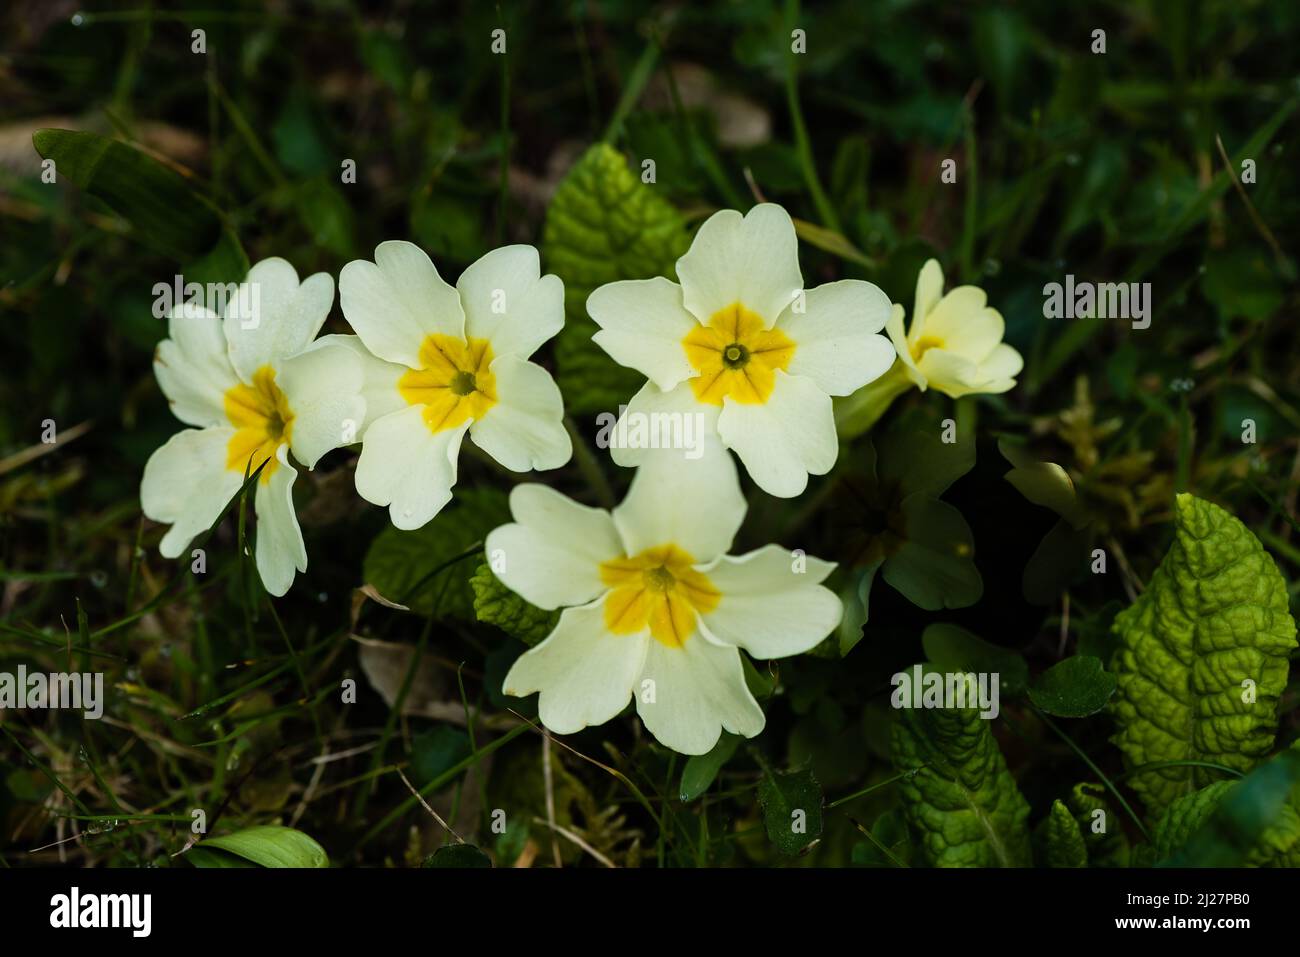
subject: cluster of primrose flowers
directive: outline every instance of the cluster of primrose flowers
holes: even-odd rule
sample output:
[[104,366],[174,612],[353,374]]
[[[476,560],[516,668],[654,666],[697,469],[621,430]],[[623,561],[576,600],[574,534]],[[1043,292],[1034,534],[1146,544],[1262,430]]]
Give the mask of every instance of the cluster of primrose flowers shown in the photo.
[[[678,284],[663,278],[612,283],[593,291],[586,306],[600,328],[594,340],[616,361],[647,376],[625,413],[701,412],[708,429],[704,455],[691,459],[678,450],[613,448],[615,463],[638,468],[625,501],[610,512],[582,505],[541,484],[519,485],[509,497],[513,522],[491,532],[485,544],[503,583],[543,610],[564,609],[551,635],[519,658],[504,680],[506,694],[540,693],[540,718],[555,733],[568,733],[612,719],[634,698],[645,725],[663,745],[690,755],[708,752],[723,730],[752,738],[762,730],[765,716],[745,684],[740,648],[763,660],[805,653],[838,627],[841,600],[822,584],[834,565],[772,544],[737,557],[727,554],[747,512],[731,450],[761,490],[791,498],[834,465],[840,450],[831,398],[869,394],[873,417],[912,384],[954,395],[1007,390],[1022,366],[1019,354],[1002,342],[1003,321],[974,286],[943,293],[943,276],[934,260],[919,275],[911,332],[903,334],[903,313],[872,283],[847,279],[804,291],[793,222],[782,207],[762,203],[746,214],[722,210],[706,221],[677,265]],[[347,263],[338,279],[342,312],[356,335],[318,335],[334,299],[334,281],[323,272],[301,281],[290,263],[274,257],[253,266],[226,316],[187,303],[175,309],[153,365],[176,416],[189,425],[150,456],[140,491],[145,515],[170,527],[160,543],[163,556],[174,558],[217,519],[247,477],[257,472],[255,563],[269,593],[283,596],[308,560],[292,499],[296,463],[311,470],[329,450],[361,442],[355,485],[361,498],[388,509],[395,527],[412,530],[430,521],[450,500],[464,437],[515,473],[559,468],[572,456],[559,388],[531,355],[563,327],[563,283],[541,272],[536,249],[518,244],[490,251],[449,286],[423,251],[408,242],[384,242],[371,260]],[[244,320],[254,283],[260,304],[255,323]]]

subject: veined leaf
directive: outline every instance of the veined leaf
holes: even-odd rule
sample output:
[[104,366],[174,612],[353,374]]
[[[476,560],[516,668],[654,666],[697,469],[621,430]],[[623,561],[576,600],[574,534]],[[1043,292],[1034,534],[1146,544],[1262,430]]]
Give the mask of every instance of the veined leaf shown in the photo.
[[1031,863],[1028,824],[1029,807],[1012,778],[988,725],[975,709],[901,709],[892,730],[891,749],[894,764],[899,771],[916,771],[898,783],[906,815],[921,863],[937,867],[1027,866]]
[[1031,701],[1039,708],[1049,714],[1064,717],[1085,717],[1102,710],[1115,691],[1117,678],[1106,670],[1099,658],[1077,655],[1060,661],[1035,678],[1030,684],[1028,692]]
[[1106,789],[1100,783],[1084,782],[1076,785],[1066,800],[1067,805],[1073,813],[1085,840],[1090,864],[1095,867],[1127,867],[1130,859],[1130,848],[1127,836],[1115,817],[1110,805],[1105,797]]
[[1047,866],[1054,868],[1086,868],[1088,861],[1086,844],[1078,822],[1061,800],[1055,800],[1044,826],[1044,855]]
[[228,835],[204,839],[202,848],[221,850],[267,868],[323,868],[329,866],[328,855],[315,840],[303,832],[283,826],[257,826]]
[[1300,746],[1294,747],[1256,768],[1242,780],[1218,782],[1177,800],[1164,813],[1156,829],[1156,856],[1172,866],[1246,867],[1300,867]]
[[469,621],[475,620],[474,594],[468,582],[472,559],[465,559],[466,567],[443,567],[483,538],[494,528],[509,521],[507,497],[498,490],[482,488],[459,491],[456,500],[420,529],[404,531],[389,525],[372,541],[363,564],[364,578],[389,600],[405,605],[420,614],[438,617],[450,615]]
[[98,199],[131,224],[133,238],[163,256],[193,267],[186,270],[186,278],[196,281],[239,281],[248,272],[248,259],[218,210],[205,198],[195,191],[180,173],[143,152],[120,141],[86,132],[43,128],[33,135],[33,145],[43,157],[54,161],[56,177],[64,178]]
[[758,795],[768,836],[783,854],[794,856],[803,852],[820,837],[823,824],[823,795],[821,787],[810,769],[796,771],[767,773],[759,785]]
[[559,618],[559,610],[547,611],[529,603],[499,580],[486,562],[480,562],[469,583],[474,595],[472,607],[478,620],[495,626],[530,646],[536,645],[547,637],[554,628]]
[[[1277,725],[1277,703],[1287,681],[1289,652],[1296,646],[1296,626],[1289,613],[1287,590],[1278,568],[1253,535],[1239,521],[1218,506],[1183,493],[1177,499],[1175,540],[1139,601],[1117,615],[1113,627],[1120,643],[1111,666],[1119,685],[1110,706],[1120,728],[1112,740],[1120,747],[1130,768],[1154,762],[1202,761],[1247,771],[1272,747]],[[1130,782],[1153,814],[1159,814],[1179,798],[1216,780],[1212,770],[1199,767],[1171,766],[1138,773]]]
[[602,142],[591,147],[575,165],[558,188],[548,209],[541,247],[547,268],[564,280],[567,318],[556,344],[557,374],[569,411],[580,414],[617,410],[643,385],[645,377],[616,363],[590,340],[598,328],[587,315],[585,303],[594,288],[613,281],[664,276],[675,278],[675,262],[689,247],[690,237],[677,210],[631,172],[623,155]]

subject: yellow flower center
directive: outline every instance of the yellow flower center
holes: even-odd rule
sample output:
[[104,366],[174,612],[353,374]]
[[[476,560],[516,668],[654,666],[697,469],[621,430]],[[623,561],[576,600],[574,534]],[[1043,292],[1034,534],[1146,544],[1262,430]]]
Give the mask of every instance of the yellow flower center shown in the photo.
[[765,329],[762,318],[737,302],[713,314],[708,325],[700,325],[690,331],[682,341],[688,361],[701,374],[689,380],[698,401],[721,406],[726,395],[739,403],[758,404],[766,402],[775,387],[775,370],[787,368],[795,352],[795,342],[779,329]]
[[944,349],[944,341],[940,338],[928,335],[923,335],[916,342],[912,348],[912,352],[914,361],[918,362],[929,349],[934,348]]
[[406,372],[398,381],[398,391],[409,404],[425,406],[423,417],[430,430],[436,432],[456,427],[471,419],[480,419],[497,401],[495,378],[488,369],[494,357],[488,340],[475,338],[464,339],[435,333],[425,338],[418,353],[422,368]]
[[693,568],[694,560],[690,554],[672,544],[649,548],[633,557],[613,559],[602,563],[600,567],[601,580],[612,589],[605,598],[604,615],[606,627],[615,634],[639,633],[648,626],[653,637],[667,647],[682,647],[694,630],[696,614],[712,611],[719,603],[721,595],[706,576]]
[[280,445],[289,442],[294,416],[283,393],[275,383],[275,369],[265,364],[254,373],[252,385],[238,384],[225,392],[223,405],[226,416],[237,431],[228,444],[226,468],[250,474],[266,462],[258,481],[267,483],[279,464],[275,454]]

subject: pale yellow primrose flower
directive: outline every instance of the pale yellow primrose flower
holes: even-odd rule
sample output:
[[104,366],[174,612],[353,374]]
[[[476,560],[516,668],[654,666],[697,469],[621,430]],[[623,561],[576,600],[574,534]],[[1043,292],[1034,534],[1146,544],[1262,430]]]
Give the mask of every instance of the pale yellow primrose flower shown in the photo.
[[374,262],[356,260],[343,267],[339,281],[342,310],[358,336],[327,337],[348,346],[362,360],[366,418],[355,481],[358,494],[375,505],[388,506],[395,527],[414,530],[430,521],[451,498],[461,442],[467,432],[474,443],[512,472],[558,468],[569,460],[573,447],[563,424],[562,396],[548,372],[527,359],[563,326],[563,283],[554,275],[541,276],[538,253],[531,245],[496,248],[465,269],[454,287],[442,280],[427,254],[410,242],[390,241],[376,247]]
[[1002,393],[1012,389],[1023,366],[1022,356],[1012,347],[1002,342],[1005,326],[1002,315],[988,306],[985,291],[975,286],[959,286],[943,294],[944,276],[937,260],[928,260],[918,275],[911,329],[905,333],[903,306],[894,304],[886,328],[899,357],[886,374],[851,396],[835,402],[835,417],[841,437],[847,440],[870,429],[897,397],[916,387],[924,391],[930,387],[953,398],[979,393]]
[[191,302],[177,306],[169,317],[169,336],[156,349],[153,370],[177,418],[198,428],[182,431],[153,453],[145,467],[141,490],[142,509],[149,519],[172,525],[161,541],[160,552],[169,559],[180,556],[196,535],[210,528],[250,473],[262,467],[253,501],[257,519],[255,561],[266,590],[277,597],[287,592],[297,571],[305,571],[308,559],[291,498],[296,474],[287,453],[311,469],[325,452],[349,442],[349,423],[361,423],[366,409],[359,394],[362,372],[353,352],[313,340],[331,308],[335,288],[331,276],[318,272],[300,284],[295,269],[283,259],[271,258],[255,264],[222,317]]
[[[688,251],[676,262],[680,285],[665,278],[614,282],[593,291],[586,308],[601,329],[592,339],[617,361],[646,375],[649,381],[631,400],[623,415],[698,414],[739,457],[756,483],[772,495],[791,498],[805,490],[809,474],[826,474],[838,456],[831,397],[848,395],[883,374],[894,360],[894,350],[881,332],[889,316],[890,301],[878,287],[860,280],[842,280],[804,291],[793,223],[782,206],[760,203],[743,216],[731,209],[715,213],[699,229]],[[646,450],[612,445],[610,454],[619,465],[638,465]],[[624,434],[621,421],[613,434]]]
[[918,277],[911,329],[904,336],[904,309],[895,304],[886,327],[901,361],[901,372],[921,390],[933,388],[953,398],[976,393],[998,394],[1008,391],[1016,385],[1015,377],[1023,367],[1023,359],[1013,347],[1002,342],[1006,324],[999,312],[987,306],[987,295],[976,286],[959,286],[943,294],[944,278],[939,262],[933,259],[925,263]]
[[737,557],[725,555],[747,512],[734,463],[714,438],[701,459],[685,462],[672,451],[654,450],[645,455],[624,501],[611,512],[584,506],[539,483],[516,486],[509,499],[514,522],[496,529],[486,537],[486,551],[500,580],[531,603],[546,609],[565,608],[552,634],[517,660],[504,681],[504,693],[521,697],[540,690],[539,716],[556,733],[567,734],[615,718],[634,697],[637,711],[650,732],[664,745],[685,754],[706,754],[725,730],[751,738],[763,730],[766,717],[746,686],[739,648],[763,660],[808,652],[838,625],[842,609],[838,596],[820,584],[836,566],[771,545]]

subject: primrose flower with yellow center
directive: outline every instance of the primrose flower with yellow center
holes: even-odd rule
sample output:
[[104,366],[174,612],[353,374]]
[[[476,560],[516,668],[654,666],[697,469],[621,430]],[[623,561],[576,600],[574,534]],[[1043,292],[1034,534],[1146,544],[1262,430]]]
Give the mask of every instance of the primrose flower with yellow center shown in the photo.
[[885,375],[850,397],[836,403],[836,419],[842,438],[851,438],[871,428],[896,398],[915,387],[923,391],[932,388],[953,398],[979,393],[996,394],[1012,390],[1024,362],[1019,352],[1002,341],[1006,325],[1000,313],[987,305],[986,292],[975,286],[959,286],[944,294],[944,277],[938,261],[928,259],[918,276],[911,328],[905,331],[903,306],[894,304],[886,329],[898,353],[898,360]]
[[933,259],[926,262],[918,276],[911,329],[904,336],[904,311],[901,305],[895,305],[886,328],[899,355],[901,370],[911,382],[923,391],[930,386],[953,398],[975,393],[997,394],[1009,391],[1016,385],[1015,377],[1023,367],[1023,359],[1013,347],[1002,342],[1005,324],[1001,314],[988,306],[986,292],[975,286],[959,286],[944,294],[944,277],[939,263]]
[[764,729],[765,715],[746,686],[740,649],[765,660],[809,651],[838,626],[842,608],[835,594],[821,585],[835,565],[772,545],[735,557],[726,554],[747,510],[734,464],[714,438],[702,458],[684,463],[672,452],[654,451],[644,457],[625,500],[611,512],[580,505],[545,485],[518,485],[509,497],[514,523],[495,529],[486,539],[486,551],[499,578],[526,600],[545,609],[564,608],[552,634],[517,660],[505,678],[504,693],[521,696],[540,691],[539,716],[551,731],[566,734],[615,718],[633,697],[644,724],[661,743],[684,754],[705,754],[725,730],[751,738]]
[[[839,454],[830,396],[846,396],[883,374],[894,360],[894,349],[880,333],[889,317],[890,301],[875,284],[847,279],[804,291],[793,222],[781,206],[760,203],[743,216],[735,210],[718,211],[705,222],[675,268],[681,284],[662,278],[609,283],[593,291],[586,304],[600,329],[593,338],[615,361],[645,374],[650,381],[629,402],[624,416],[695,413],[737,454],[756,483],[772,495],[791,498],[804,491],[810,474],[826,474]],[[620,465],[637,465],[645,451],[616,445],[610,451]]]
[[477,446],[511,471],[559,468],[571,458],[571,440],[563,425],[562,397],[549,372],[527,359],[563,326],[563,283],[554,275],[541,276],[537,250],[527,245],[506,246],[490,252],[465,269],[454,288],[443,281],[426,253],[411,243],[391,240],[376,247],[374,262],[353,260],[339,274],[341,306],[357,337],[336,337],[361,358],[367,411],[356,478],[357,493],[374,504],[388,507],[395,527],[414,530],[430,521],[451,498],[460,446],[466,432]]
[[149,457],[140,489],[143,512],[152,520],[171,525],[159,547],[167,558],[179,557],[194,538],[215,522],[249,475],[261,468],[254,496],[256,531],[255,562],[267,591],[276,597],[287,592],[297,571],[306,571],[307,555],[291,497],[296,474],[288,453],[310,469],[326,451],[352,441],[350,434],[364,418],[365,402],[359,395],[362,369],[351,351],[313,340],[333,305],[333,278],[321,272],[300,283],[294,268],[283,259],[273,258],[256,263],[220,315],[192,301],[176,307],[169,318],[169,337],[159,344],[154,359],[155,375],[177,418],[197,428],[182,430]]

